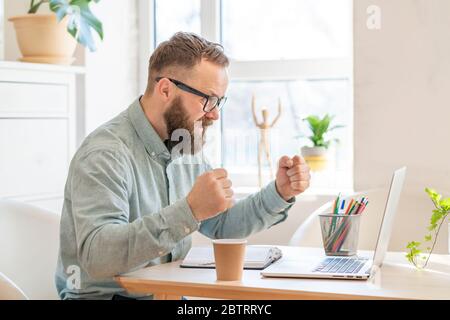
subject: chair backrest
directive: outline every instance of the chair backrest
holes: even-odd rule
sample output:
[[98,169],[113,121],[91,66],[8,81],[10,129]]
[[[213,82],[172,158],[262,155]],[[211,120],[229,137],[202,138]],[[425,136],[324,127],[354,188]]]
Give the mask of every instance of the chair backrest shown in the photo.
[[[374,189],[353,194],[344,197],[345,200],[363,196],[369,198],[369,204],[361,217],[358,246],[359,249],[364,250],[373,250],[375,246],[379,228],[383,214],[388,189]],[[322,214],[331,213],[332,206],[334,205],[334,200],[333,200],[326,203],[310,214],[298,228],[294,233],[289,242],[289,245],[294,246],[306,246],[319,247],[323,246],[320,227],[319,219],[318,215]]]
[[22,290],[15,285],[11,280],[4,275],[5,274],[0,273],[0,300],[26,300],[28,299]]
[[0,271],[20,288],[21,288],[30,299],[58,299],[54,279],[54,275],[56,267],[59,244],[59,227],[60,215],[40,208],[32,205],[10,200],[0,200]]

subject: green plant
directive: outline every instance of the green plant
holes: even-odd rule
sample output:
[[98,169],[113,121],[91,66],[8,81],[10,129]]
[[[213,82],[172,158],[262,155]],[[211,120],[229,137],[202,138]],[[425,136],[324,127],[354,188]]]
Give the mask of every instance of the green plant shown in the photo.
[[[307,122],[312,135],[307,138],[312,142],[314,147],[323,147],[328,148],[332,140],[325,140],[325,135],[330,132],[336,129],[344,127],[343,125],[337,125],[330,127],[332,121],[334,117],[327,114],[322,118],[315,115],[311,115],[302,120]],[[338,142],[338,139],[332,139],[337,142]],[[303,137],[302,135],[297,137]]]
[[450,198],[442,199],[442,195],[437,193],[435,190],[428,188],[424,189],[434,204],[435,208],[432,212],[428,229],[429,233],[425,236],[423,241],[427,244],[426,250],[428,254],[428,257],[424,256],[420,247],[421,243],[416,241],[412,241],[407,244],[407,249],[410,251],[405,255],[408,261],[418,268],[425,268],[429,260],[431,254],[435,246],[439,232],[443,223],[450,212]]
[[32,14],[36,13],[41,5],[45,3],[49,3],[50,10],[56,14],[58,21],[60,21],[66,16],[70,17],[69,18],[67,30],[81,45],[89,47],[90,51],[95,51],[96,49],[92,34],[91,29],[95,30],[102,41],[103,39],[103,34],[102,23],[91,13],[89,6],[92,1],[97,2],[101,0],[31,0],[30,7],[28,13]]

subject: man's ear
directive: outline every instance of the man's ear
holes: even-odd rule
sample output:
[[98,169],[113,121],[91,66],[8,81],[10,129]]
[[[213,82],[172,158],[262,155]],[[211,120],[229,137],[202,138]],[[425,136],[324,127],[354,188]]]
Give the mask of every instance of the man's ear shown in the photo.
[[173,95],[172,90],[171,83],[168,79],[164,78],[162,78],[156,83],[155,90],[162,98],[162,99],[166,101],[170,100],[172,93]]

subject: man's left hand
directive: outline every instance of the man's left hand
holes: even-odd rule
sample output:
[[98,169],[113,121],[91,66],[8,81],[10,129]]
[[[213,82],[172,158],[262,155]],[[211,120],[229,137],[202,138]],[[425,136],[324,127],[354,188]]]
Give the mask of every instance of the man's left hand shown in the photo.
[[303,157],[297,155],[292,158],[285,156],[281,157],[279,161],[278,166],[275,183],[277,191],[280,195],[286,201],[299,194],[305,191],[309,187],[310,181],[310,170]]

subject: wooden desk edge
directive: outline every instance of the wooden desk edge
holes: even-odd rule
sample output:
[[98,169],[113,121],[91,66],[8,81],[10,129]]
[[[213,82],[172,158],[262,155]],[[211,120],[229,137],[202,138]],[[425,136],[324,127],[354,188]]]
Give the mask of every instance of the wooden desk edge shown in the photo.
[[302,292],[290,290],[257,288],[227,285],[223,286],[219,286],[211,284],[199,284],[165,281],[132,279],[128,277],[118,276],[114,278],[124,289],[131,293],[138,294],[149,294],[153,293],[155,299],[162,300],[170,299],[177,300],[184,296],[202,297],[211,298],[241,300],[350,300],[372,300],[376,299],[391,300],[398,300],[398,297],[386,297],[348,294],[326,293],[304,291]]

